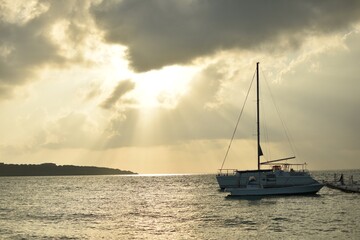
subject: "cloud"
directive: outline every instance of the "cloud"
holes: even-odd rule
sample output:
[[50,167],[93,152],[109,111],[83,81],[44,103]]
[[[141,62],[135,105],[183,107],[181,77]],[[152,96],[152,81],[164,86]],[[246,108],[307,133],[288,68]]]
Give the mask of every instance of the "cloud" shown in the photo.
[[135,83],[130,80],[122,80],[124,81],[120,81],[113,91],[111,95],[103,102],[102,102],[100,106],[105,109],[109,109],[113,107],[118,101],[122,99],[122,97],[135,88]]
[[[357,92],[360,87],[360,83],[358,79],[358,66],[357,62],[360,57],[360,49],[359,45],[360,37],[360,32],[353,32],[344,37],[344,43],[345,47],[335,49],[317,54],[293,66],[291,72],[285,73],[283,77],[289,80],[282,86],[287,88],[280,96],[282,98],[289,95],[292,96],[291,101],[287,107],[289,111],[293,112],[299,110],[298,112],[306,112],[307,114],[301,115],[303,121],[309,122],[310,126],[318,129],[311,132],[311,136],[317,136],[331,134],[340,137],[344,140],[337,143],[339,146],[348,147],[360,144],[360,138],[356,135],[352,134],[352,127],[356,126],[356,122],[360,121],[360,113],[355,110],[360,102],[360,97]],[[309,67],[312,65],[316,65],[316,71]]]
[[9,98],[15,88],[35,79],[36,74],[44,67],[52,66],[63,67],[70,63],[80,63],[83,61],[82,50],[83,43],[91,31],[92,24],[88,12],[90,1],[81,2],[70,1],[25,1],[24,2],[2,1],[0,5],[0,98]]
[[70,112],[59,116],[55,119],[45,122],[43,129],[36,135],[32,144],[36,150],[38,147],[54,149],[73,148],[88,148],[95,144],[99,140],[100,132],[97,125],[85,114],[78,112]]
[[[360,102],[360,97],[357,92],[360,87],[358,79],[359,69],[357,63],[360,56],[360,35],[358,31],[353,31],[345,36],[342,40],[342,45],[332,46],[310,55],[304,51],[305,57],[301,55],[294,59],[290,69],[282,75],[283,80],[280,84],[274,85],[273,91],[291,133],[300,156],[306,161],[310,162],[318,168],[336,168],[348,166],[358,166],[357,157],[359,150],[360,138],[355,130],[360,118],[360,114],[356,110]],[[345,165],[339,165],[340,160]]]
[[[46,63],[60,63],[63,59],[55,53],[57,52],[56,46],[49,41],[45,36],[38,32],[41,28],[42,22],[33,20],[24,25],[19,26],[17,25],[4,22],[0,22],[0,49],[2,50],[0,53],[0,87],[5,90],[9,90],[14,86],[23,84],[28,78],[32,76],[35,70],[34,68],[42,65]],[[0,97],[5,96],[2,93]]]
[[102,92],[101,84],[98,82],[89,82],[91,83],[87,85],[86,88],[80,91],[79,94],[84,101],[89,101],[96,98],[100,96]]
[[326,1],[277,1],[273,2],[265,1],[245,1],[229,0],[225,1],[209,0],[192,1],[160,0],[124,0],[120,1],[104,1],[100,4],[92,6],[91,10],[97,24],[104,32],[106,41],[110,43],[119,43],[128,47],[128,57],[133,68],[138,71],[146,71],[174,64],[186,64],[199,57],[207,56],[218,51],[234,49],[246,49],[266,51],[277,51],[300,46],[304,39],[311,35],[318,35],[341,31],[360,19],[360,2],[355,0],[344,2],[340,0]]

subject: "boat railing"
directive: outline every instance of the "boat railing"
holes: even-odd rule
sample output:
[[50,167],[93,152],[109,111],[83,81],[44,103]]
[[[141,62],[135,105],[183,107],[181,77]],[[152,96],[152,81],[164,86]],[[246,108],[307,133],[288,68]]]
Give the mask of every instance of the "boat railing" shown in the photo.
[[235,175],[238,170],[236,169],[219,169],[218,172],[218,174],[216,175],[221,176],[231,176]]
[[272,166],[272,170],[275,171],[279,170],[291,172],[306,172],[307,170],[306,165],[308,164],[304,163],[298,164],[280,163],[276,163],[278,164],[266,164]]

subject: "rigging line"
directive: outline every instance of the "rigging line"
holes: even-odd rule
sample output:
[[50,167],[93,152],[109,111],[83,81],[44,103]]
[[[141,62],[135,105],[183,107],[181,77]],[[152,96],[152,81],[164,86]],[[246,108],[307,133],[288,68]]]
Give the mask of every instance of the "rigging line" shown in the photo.
[[279,117],[281,123],[283,127],[287,140],[294,155],[296,155],[295,150],[295,148],[291,140],[288,129],[287,128],[285,123],[282,118],[278,107],[276,103],[275,98],[274,98],[271,90],[269,86],[268,82],[264,73],[262,72],[263,75],[267,86],[273,103],[275,107],[277,113]]
[[220,170],[222,170],[227,157],[231,146],[236,132],[238,127],[239,122],[241,118],[242,114],[244,110],[245,105],[247,101],[251,88],[252,85],[256,74],[256,71],[255,71],[251,82],[245,98],[245,100],[239,115],[237,121],[236,125],[234,130],[229,144],[225,155],[221,166]]
[[[267,119],[264,103],[264,101],[260,101],[260,104],[263,117],[262,120],[263,126],[262,124],[264,131],[263,129],[264,135],[264,145],[266,153],[265,158],[271,159],[271,152],[268,128]],[[260,90],[260,94],[263,96],[264,95],[263,92],[262,87]]]

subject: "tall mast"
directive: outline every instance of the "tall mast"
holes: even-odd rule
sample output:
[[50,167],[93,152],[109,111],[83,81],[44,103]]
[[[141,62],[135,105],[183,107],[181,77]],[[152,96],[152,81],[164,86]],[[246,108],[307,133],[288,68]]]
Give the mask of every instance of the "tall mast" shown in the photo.
[[257,83],[257,87],[256,91],[257,97],[257,147],[258,151],[257,155],[258,165],[258,170],[260,170],[260,156],[262,155],[262,151],[260,145],[260,118],[259,101],[259,63],[258,61],[256,67]]

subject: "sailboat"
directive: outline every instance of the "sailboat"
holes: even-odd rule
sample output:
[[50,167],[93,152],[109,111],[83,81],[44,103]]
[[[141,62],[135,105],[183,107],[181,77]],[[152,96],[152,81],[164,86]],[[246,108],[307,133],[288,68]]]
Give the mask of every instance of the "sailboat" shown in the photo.
[[[277,195],[313,194],[317,193],[324,185],[320,183],[313,178],[306,169],[306,163],[302,164],[290,164],[285,161],[296,158],[294,156],[261,162],[261,157],[263,154],[260,144],[260,118],[259,95],[259,62],[256,65],[256,92],[257,102],[256,106],[257,134],[257,169],[251,170],[223,169],[223,164],[216,177],[216,178],[220,188],[226,192],[230,192],[230,196],[254,196]],[[265,169],[261,166],[270,166],[270,168]]]

